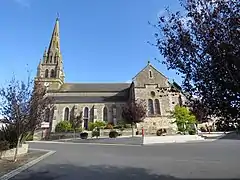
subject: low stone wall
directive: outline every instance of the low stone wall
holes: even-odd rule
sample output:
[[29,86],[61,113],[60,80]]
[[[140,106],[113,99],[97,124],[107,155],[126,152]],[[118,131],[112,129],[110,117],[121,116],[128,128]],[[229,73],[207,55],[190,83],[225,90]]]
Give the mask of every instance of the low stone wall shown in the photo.
[[204,138],[200,136],[196,135],[173,135],[171,136],[145,136],[143,142],[143,144],[150,144],[167,143],[175,143],[184,142],[200,140],[204,140]]
[[[12,148],[14,149],[10,149],[2,152],[0,152],[1,157],[0,155],[1,160],[2,159],[9,159],[14,157],[15,152],[16,148]],[[18,148],[18,156],[24,155],[28,153],[28,150],[29,144],[22,144],[21,147]]]

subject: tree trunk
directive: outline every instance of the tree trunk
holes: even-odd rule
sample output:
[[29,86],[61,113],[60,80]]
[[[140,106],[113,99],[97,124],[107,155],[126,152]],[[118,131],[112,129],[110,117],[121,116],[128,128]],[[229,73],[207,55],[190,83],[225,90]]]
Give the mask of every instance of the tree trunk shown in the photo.
[[134,137],[134,132],[133,123],[131,123],[132,133],[132,137]]
[[74,130],[74,139],[76,139],[76,130]]
[[17,146],[16,147],[14,156],[13,161],[16,162],[17,160],[17,156],[20,143],[20,141],[22,136],[21,134],[18,138]]

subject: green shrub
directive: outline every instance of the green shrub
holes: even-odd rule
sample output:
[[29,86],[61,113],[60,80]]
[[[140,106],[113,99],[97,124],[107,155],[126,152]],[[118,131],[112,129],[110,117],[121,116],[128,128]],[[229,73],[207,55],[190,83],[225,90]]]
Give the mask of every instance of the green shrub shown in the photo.
[[80,138],[83,139],[87,139],[88,137],[88,133],[87,132],[84,132],[80,133]]
[[190,131],[189,129],[189,135],[195,135],[196,134],[196,130],[195,129],[191,129]]
[[9,143],[6,141],[0,141],[0,152],[3,151],[10,149],[9,148]]
[[58,123],[55,128],[55,132],[59,132],[57,133],[63,132],[67,132],[72,131],[71,123],[68,121],[62,121]]
[[96,130],[95,130],[93,131],[92,132],[92,137],[99,137],[100,135],[100,131]]
[[109,136],[110,138],[114,138],[118,137],[119,133],[118,135],[118,132],[114,131],[110,131]]
[[91,131],[95,128],[98,127],[100,128],[104,128],[106,125],[106,123],[102,121],[95,121],[97,122],[92,123],[94,122],[90,122],[88,126],[88,130]]
[[80,127],[76,129],[76,133],[77,131],[78,133],[83,131],[82,127]]

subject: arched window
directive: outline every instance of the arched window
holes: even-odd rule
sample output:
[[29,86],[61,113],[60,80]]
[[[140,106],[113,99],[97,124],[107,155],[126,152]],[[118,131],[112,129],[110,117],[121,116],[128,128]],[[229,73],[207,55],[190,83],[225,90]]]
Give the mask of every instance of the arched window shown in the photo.
[[103,110],[103,121],[108,122],[108,111],[107,107],[104,107]]
[[52,78],[56,77],[55,76],[55,72],[52,68],[50,76]]
[[49,72],[47,68],[45,71],[45,78],[48,78],[49,74]]
[[161,115],[159,114],[161,114],[160,109],[160,104],[158,99],[155,99],[154,103],[155,105],[155,114]]
[[69,109],[70,108],[66,107],[64,113],[64,120],[68,121],[69,119]]
[[49,122],[50,120],[50,109],[48,107],[45,112],[45,122]]
[[153,101],[152,99],[148,99],[148,113],[149,115],[153,115],[154,114]]
[[88,107],[85,107],[84,110],[84,119],[88,119],[89,114],[88,116],[89,113],[89,111]]

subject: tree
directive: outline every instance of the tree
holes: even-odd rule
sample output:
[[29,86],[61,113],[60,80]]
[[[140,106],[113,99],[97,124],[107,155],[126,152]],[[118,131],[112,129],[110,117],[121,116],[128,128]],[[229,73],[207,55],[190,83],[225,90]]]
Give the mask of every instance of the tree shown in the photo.
[[164,57],[163,63],[167,65],[168,69],[173,69],[183,76],[183,89],[191,95],[200,99],[204,107],[208,109],[209,114],[224,117],[228,119],[236,119],[240,117],[240,53],[240,0],[180,0],[181,4],[184,10],[185,16],[179,12],[173,13],[166,9],[167,15],[160,17],[158,22],[155,26],[157,30],[155,34],[156,40],[156,46]]
[[176,120],[172,123],[176,123],[178,127],[178,129],[179,131],[184,133],[184,135],[186,131],[191,131],[193,126],[195,125],[196,121],[196,117],[191,113],[187,107],[183,107],[183,106],[176,105],[173,112],[172,113],[173,116]]
[[76,133],[77,129],[81,127],[82,121],[82,113],[83,115],[82,111],[78,114],[80,115],[75,115],[74,113],[70,119],[71,126],[74,132],[74,138],[76,138]]
[[191,100],[186,104],[189,106],[190,110],[191,113],[195,116],[197,121],[200,122],[204,122],[208,121],[209,117],[208,109],[204,105],[199,99],[193,99],[195,100]]
[[145,101],[141,100],[136,100],[134,101],[130,101],[123,107],[122,112],[122,116],[126,123],[131,124],[132,130],[132,136],[134,136],[133,127],[135,123],[138,123],[143,121],[146,116],[147,110],[146,106]]
[[[18,81],[14,77],[10,82],[8,86],[0,90],[0,95],[1,101],[0,112],[3,117],[2,122],[7,124],[7,126],[14,128],[16,132],[16,137],[17,141],[16,145],[16,149],[14,157],[14,161],[18,160],[17,159],[17,155],[19,146],[22,142],[24,140],[24,136],[30,132],[32,132],[38,127],[45,117],[45,109],[51,105],[51,98],[47,97],[45,89],[41,84],[37,83],[33,85],[29,78],[26,84],[22,81]],[[34,86],[32,89],[32,85]]]

